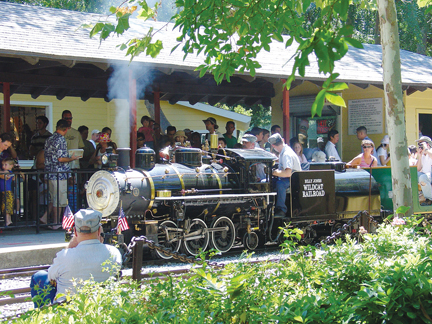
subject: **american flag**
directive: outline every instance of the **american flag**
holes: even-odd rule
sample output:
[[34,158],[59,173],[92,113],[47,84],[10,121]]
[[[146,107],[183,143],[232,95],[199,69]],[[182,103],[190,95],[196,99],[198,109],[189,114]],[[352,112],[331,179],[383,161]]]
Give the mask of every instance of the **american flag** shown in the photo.
[[117,229],[117,233],[121,233],[121,232],[129,229],[129,228],[124,212],[122,206],[120,209],[118,220]]
[[63,217],[62,226],[63,229],[67,230],[71,229],[74,225],[74,216],[69,206],[69,204],[65,209]]

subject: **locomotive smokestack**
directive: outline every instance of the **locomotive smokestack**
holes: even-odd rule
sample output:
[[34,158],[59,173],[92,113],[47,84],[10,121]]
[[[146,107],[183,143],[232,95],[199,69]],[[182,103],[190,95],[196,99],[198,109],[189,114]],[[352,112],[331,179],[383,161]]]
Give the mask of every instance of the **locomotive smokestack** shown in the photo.
[[118,166],[126,170],[130,168],[130,148],[119,148],[117,149],[118,157]]

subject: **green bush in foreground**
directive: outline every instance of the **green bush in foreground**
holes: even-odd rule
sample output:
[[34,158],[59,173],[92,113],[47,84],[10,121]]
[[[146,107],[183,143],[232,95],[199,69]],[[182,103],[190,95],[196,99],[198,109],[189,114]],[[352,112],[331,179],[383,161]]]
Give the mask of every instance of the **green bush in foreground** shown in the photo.
[[[207,266],[194,270],[195,275],[188,279],[172,278],[139,286],[132,281],[127,285],[111,282],[102,285],[91,283],[82,288],[69,304],[32,311],[14,323],[216,323],[396,323],[432,323],[432,261],[431,240],[425,235],[421,236],[410,226],[382,225],[374,235],[363,235],[364,241],[361,245],[348,237],[345,242],[338,240],[335,245],[325,246],[318,250],[312,247],[300,247],[286,260],[253,265],[242,262],[228,265],[224,270],[218,272]],[[286,241],[284,253],[292,249],[292,241]]]

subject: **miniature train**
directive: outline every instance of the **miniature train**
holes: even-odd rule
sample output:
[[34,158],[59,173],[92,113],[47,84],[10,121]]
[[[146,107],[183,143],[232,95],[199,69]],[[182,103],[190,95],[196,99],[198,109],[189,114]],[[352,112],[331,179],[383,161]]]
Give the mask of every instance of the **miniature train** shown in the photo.
[[[340,162],[312,163],[309,171],[294,172],[291,178],[291,187],[286,200],[288,211],[286,218],[278,218],[273,215],[276,198],[271,179],[272,169],[276,159],[274,155],[264,150],[228,149],[213,151],[212,156],[203,156],[202,150],[190,148],[179,148],[174,151],[175,163],[156,163],[155,151],[144,147],[136,151],[136,168],[130,170],[127,158],[119,158],[119,167],[98,171],[89,180],[86,186],[89,207],[101,211],[109,227],[115,227],[121,207],[124,211],[131,230],[129,235],[143,235],[175,251],[181,250],[191,255],[197,255],[200,251],[212,247],[222,252],[227,252],[237,243],[243,243],[245,247],[251,250],[268,242],[275,242],[282,238],[280,227],[289,222],[303,230],[304,241],[312,240],[320,234],[328,235],[361,210],[369,209],[371,215],[381,217],[380,187],[367,171],[359,169],[345,169],[345,164]],[[258,181],[255,170],[259,166],[264,166],[266,181]],[[159,258],[169,258],[162,253],[156,252]]]

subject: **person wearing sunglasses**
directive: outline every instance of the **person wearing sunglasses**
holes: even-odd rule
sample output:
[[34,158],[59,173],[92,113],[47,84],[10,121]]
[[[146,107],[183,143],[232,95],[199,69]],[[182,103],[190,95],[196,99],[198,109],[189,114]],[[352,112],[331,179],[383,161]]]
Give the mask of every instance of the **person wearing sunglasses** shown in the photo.
[[349,162],[347,163],[347,167],[355,168],[357,167],[361,168],[365,168],[376,167],[378,163],[377,164],[377,160],[373,155],[374,147],[374,143],[370,140],[363,140],[361,144],[362,148],[364,152],[358,155],[353,159]]
[[418,177],[418,182],[421,187],[423,196],[425,200],[420,202],[421,206],[428,205],[432,205],[432,189],[431,185],[432,155],[432,150],[431,148],[432,144],[432,140],[427,136],[423,136],[419,139],[415,141],[418,143],[418,159],[417,163]]
[[381,141],[381,145],[379,146],[377,150],[378,162],[378,166],[386,166],[390,160],[390,156],[388,152],[389,144],[389,136],[387,135],[385,135]]

